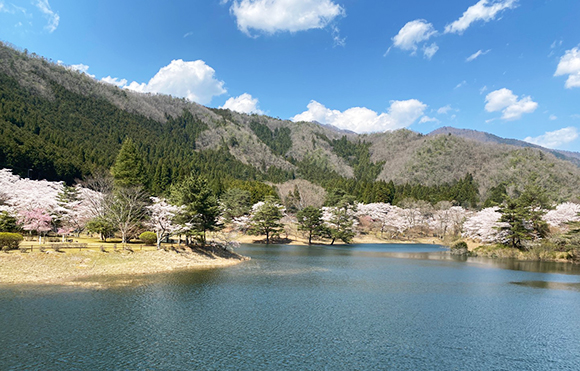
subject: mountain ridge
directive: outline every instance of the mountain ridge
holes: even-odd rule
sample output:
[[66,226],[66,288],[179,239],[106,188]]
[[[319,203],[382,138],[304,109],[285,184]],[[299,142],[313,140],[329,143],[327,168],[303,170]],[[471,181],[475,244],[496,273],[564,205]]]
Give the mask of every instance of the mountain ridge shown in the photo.
[[519,146],[508,140],[498,144],[495,136],[485,133],[486,142],[465,138],[462,129],[453,129],[457,134],[435,132],[425,135],[405,129],[390,132],[359,135],[318,123],[289,121],[256,114],[249,115],[223,109],[206,107],[183,99],[160,94],[146,94],[129,91],[107,84],[38,56],[32,56],[2,44],[0,50],[0,167],[9,167],[24,176],[31,168],[33,176],[70,181],[87,175],[99,168],[110,168],[124,138],[131,137],[144,156],[145,170],[149,186],[156,192],[163,192],[167,185],[192,171],[202,172],[211,178],[213,187],[220,189],[239,181],[252,181],[280,183],[294,179],[305,179],[329,189],[336,186],[370,192],[376,182],[392,182],[397,185],[416,184],[435,187],[460,181],[470,173],[479,186],[480,198],[484,199],[491,188],[503,183],[518,188],[525,182],[534,181],[552,193],[560,200],[568,200],[579,196],[580,170],[573,162],[572,156],[533,146]]
[[495,143],[512,145],[518,147],[525,147],[536,148],[551,153],[564,159],[572,162],[578,166],[580,166],[580,152],[568,151],[547,148],[539,145],[516,139],[509,138],[505,138],[489,133],[471,129],[456,128],[448,126],[446,126],[436,129],[426,135],[432,136],[444,134],[449,134],[486,143]]

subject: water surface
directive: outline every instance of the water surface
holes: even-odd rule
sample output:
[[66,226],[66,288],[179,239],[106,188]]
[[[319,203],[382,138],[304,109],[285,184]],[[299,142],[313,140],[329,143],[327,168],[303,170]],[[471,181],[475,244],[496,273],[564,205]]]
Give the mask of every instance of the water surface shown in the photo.
[[[580,370],[580,273],[577,266],[565,264],[528,264],[511,261],[453,258],[436,245],[355,245],[351,247],[314,247],[246,245],[239,251],[253,259],[233,267],[141,277],[131,285],[115,285],[113,279],[109,288],[98,290],[64,287],[40,287],[22,286],[0,287],[0,370],[198,370],[273,370],[288,369],[311,370]],[[127,283],[127,277],[119,277],[120,281]]]

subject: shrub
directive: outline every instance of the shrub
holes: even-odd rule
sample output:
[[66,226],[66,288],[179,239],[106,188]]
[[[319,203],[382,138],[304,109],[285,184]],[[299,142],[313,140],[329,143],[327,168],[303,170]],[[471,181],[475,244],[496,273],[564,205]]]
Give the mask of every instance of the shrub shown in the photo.
[[155,244],[157,240],[157,236],[156,233],[152,232],[144,232],[140,234],[139,239],[147,245],[153,245]]
[[466,242],[462,241],[461,241],[459,242],[458,242],[451,247],[451,249],[456,250],[462,249],[467,250],[468,250],[468,246]]
[[23,240],[23,236],[20,234],[16,233],[0,232],[0,248],[3,250],[8,250],[17,249],[19,245],[19,243]]

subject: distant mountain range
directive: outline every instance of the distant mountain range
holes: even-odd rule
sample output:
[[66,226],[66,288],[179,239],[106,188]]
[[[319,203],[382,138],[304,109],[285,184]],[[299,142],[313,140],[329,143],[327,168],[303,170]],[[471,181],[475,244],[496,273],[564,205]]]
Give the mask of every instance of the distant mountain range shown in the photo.
[[541,146],[515,139],[502,138],[493,134],[467,129],[460,129],[446,126],[437,129],[428,134],[431,136],[442,134],[450,134],[456,136],[474,140],[484,143],[490,143],[505,144],[520,147],[525,147],[536,148],[553,154],[557,157],[570,161],[580,166],[580,153],[576,152],[550,149]]
[[346,182],[370,184],[376,181],[435,186],[453,182],[472,174],[484,199],[489,189],[501,183],[518,188],[530,181],[543,187],[562,201],[580,196],[580,154],[547,149],[514,139],[504,139],[488,133],[446,127],[424,135],[405,129],[390,132],[359,135],[330,126],[309,122],[294,122],[261,115],[247,115],[228,110],[208,108],[185,100],[164,95],[135,93],[96,80],[82,73],[5,45],[0,45],[0,168],[7,167],[22,175],[72,182],[98,169],[111,166],[124,138],[131,137],[143,156],[148,186],[155,192],[162,192],[173,181],[192,171],[204,172],[217,188],[236,181],[254,181],[280,183],[293,179],[304,179],[327,188]]

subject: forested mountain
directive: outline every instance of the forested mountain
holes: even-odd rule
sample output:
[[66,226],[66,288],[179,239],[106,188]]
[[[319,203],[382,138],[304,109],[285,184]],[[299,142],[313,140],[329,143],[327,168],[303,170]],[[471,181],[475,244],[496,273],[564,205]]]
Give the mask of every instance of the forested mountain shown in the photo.
[[445,199],[471,204],[483,202],[499,184],[509,190],[531,181],[544,187],[558,202],[579,196],[580,170],[568,155],[532,146],[525,148],[508,143],[482,142],[451,133],[426,136],[407,130],[365,135],[358,135],[315,123],[287,121],[260,115],[248,115],[221,109],[212,109],[181,99],[163,95],[144,94],[123,90],[37,56],[0,44],[0,168],[11,168],[18,174],[36,179],[63,180],[70,183],[97,170],[110,168],[125,138],[131,138],[143,158],[145,184],[152,193],[161,194],[174,182],[194,171],[205,174],[216,193],[241,184],[260,187],[262,182],[281,183],[294,179],[304,179],[328,189],[340,188],[366,202],[380,201],[395,202],[408,197],[425,199],[434,202]]
[[452,135],[481,142],[488,143],[506,144],[521,147],[527,147],[540,149],[551,153],[560,158],[570,161],[579,166],[580,166],[580,153],[560,150],[554,150],[545,148],[534,144],[519,140],[504,138],[488,133],[467,129],[461,129],[450,127],[440,127],[427,135],[433,136],[443,134],[452,134]]

